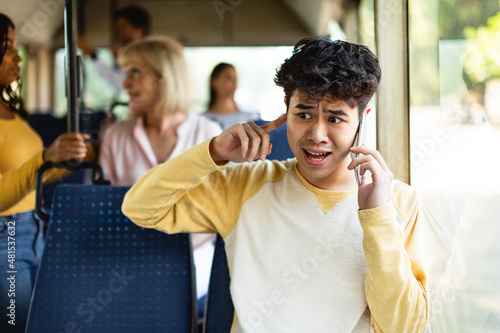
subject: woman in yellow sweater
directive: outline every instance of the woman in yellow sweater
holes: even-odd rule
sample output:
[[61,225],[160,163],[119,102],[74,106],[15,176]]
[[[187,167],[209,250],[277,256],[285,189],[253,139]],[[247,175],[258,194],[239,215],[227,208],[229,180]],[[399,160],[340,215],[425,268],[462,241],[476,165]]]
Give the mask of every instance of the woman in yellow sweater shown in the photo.
[[84,142],[89,136],[77,133],[67,133],[58,137],[48,148],[44,149],[40,137],[26,122],[27,115],[19,95],[21,86],[19,64],[22,60],[17,51],[17,38],[12,21],[6,16],[0,13],[0,263],[0,307],[7,310],[7,316],[2,315],[0,321],[0,332],[24,332],[35,275],[42,252],[44,243],[42,232],[42,223],[34,216],[35,196],[35,175],[38,168],[46,161],[58,162],[73,159],[83,159],[88,151]]

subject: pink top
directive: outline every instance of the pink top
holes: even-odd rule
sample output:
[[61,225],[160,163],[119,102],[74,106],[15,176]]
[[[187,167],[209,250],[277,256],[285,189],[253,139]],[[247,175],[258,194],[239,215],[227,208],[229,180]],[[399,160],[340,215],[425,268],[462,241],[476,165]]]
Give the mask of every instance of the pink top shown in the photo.
[[[123,186],[127,186],[132,185],[148,171],[152,168],[159,164],[153,151],[146,132],[142,118],[136,118],[116,123],[106,130],[102,144],[100,149],[99,162],[106,173],[107,179],[111,180],[114,185]],[[220,134],[222,130],[218,124],[200,115],[192,113],[188,113],[188,118],[177,128],[178,139],[177,143],[169,159],[178,156],[188,149],[198,144],[203,142],[209,138]]]

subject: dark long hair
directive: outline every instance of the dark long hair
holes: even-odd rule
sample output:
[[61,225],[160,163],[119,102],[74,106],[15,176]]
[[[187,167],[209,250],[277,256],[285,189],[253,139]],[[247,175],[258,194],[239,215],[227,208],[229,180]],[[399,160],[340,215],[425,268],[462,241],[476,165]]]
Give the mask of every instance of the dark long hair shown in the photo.
[[208,106],[208,110],[209,109],[215,104],[216,95],[216,91],[212,88],[211,83],[212,81],[218,77],[225,68],[230,67],[234,68],[234,66],[228,63],[219,63],[219,64],[215,66],[211,74],[210,79],[210,98]]
[[[22,118],[26,119],[28,118],[28,114],[24,108],[23,102],[20,96],[20,93],[22,86],[20,78],[17,78],[17,84],[15,90],[12,88],[12,84],[6,85],[0,85],[0,98],[3,103],[7,104],[10,110],[15,113],[19,114]],[[0,65],[2,64],[4,56],[7,50],[7,46],[8,34],[9,28],[15,29],[14,25],[10,18],[0,12]]]

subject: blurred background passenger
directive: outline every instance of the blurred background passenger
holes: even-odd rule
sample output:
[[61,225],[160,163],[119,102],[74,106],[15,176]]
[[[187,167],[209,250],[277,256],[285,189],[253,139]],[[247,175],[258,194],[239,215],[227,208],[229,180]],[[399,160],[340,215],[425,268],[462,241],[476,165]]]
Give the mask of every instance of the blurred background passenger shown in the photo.
[[[2,262],[0,273],[0,306],[2,310],[0,321],[0,332],[24,332],[35,278],[38,266],[44,247],[43,223],[34,215],[36,170],[46,161],[59,162],[71,159],[82,159],[86,156],[87,150],[84,140],[89,138],[86,134],[66,133],[58,137],[48,148],[44,149],[41,138],[27,123],[28,114],[20,97],[21,86],[19,65],[22,60],[18,53],[17,37],[14,25],[8,17],[0,13],[0,255]],[[43,179],[58,178],[59,172],[51,172]],[[9,317],[11,304],[14,300],[14,317]],[[15,295],[10,291],[12,282],[15,286]]]
[[[188,111],[194,100],[189,72],[181,44],[169,37],[153,37],[142,41],[137,41],[126,46],[119,55],[118,62],[125,70],[127,75],[123,85],[129,96],[130,119],[114,124],[105,131],[100,153],[99,161],[111,181],[116,185],[132,185],[150,169],[182,153],[193,146],[221,133],[221,129],[218,124],[200,115]],[[196,270],[198,299],[206,295],[214,247],[212,234],[198,234],[192,236]]]
[[214,67],[210,77],[210,99],[207,112],[203,115],[218,122],[224,130],[237,123],[243,123],[249,121],[261,120],[259,113],[247,112],[240,111],[235,102],[234,97],[237,87],[237,74],[233,65],[226,63],[220,63]]
[[168,37],[154,37],[146,40],[134,42],[125,47],[119,56],[119,63],[125,70],[127,75],[123,85],[130,98],[129,105],[130,119],[114,124],[105,131],[99,161],[105,170],[109,179],[116,185],[132,185],[151,168],[176,156],[195,145],[221,132],[220,125],[199,115],[188,111],[193,101],[192,89],[187,64],[183,54],[182,46],[176,41]]
[[[119,50],[128,44],[134,41],[140,40],[149,35],[151,22],[149,13],[140,6],[132,5],[121,8],[114,12],[113,17],[114,34],[111,49],[114,57],[117,58]],[[99,58],[96,48],[86,36],[82,35],[78,37],[78,47],[82,50],[83,54],[89,56],[93,61],[99,72],[108,83],[113,86],[116,91],[122,90],[122,83],[125,78],[125,74],[123,70],[116,62],[113,66],[109,66]]]

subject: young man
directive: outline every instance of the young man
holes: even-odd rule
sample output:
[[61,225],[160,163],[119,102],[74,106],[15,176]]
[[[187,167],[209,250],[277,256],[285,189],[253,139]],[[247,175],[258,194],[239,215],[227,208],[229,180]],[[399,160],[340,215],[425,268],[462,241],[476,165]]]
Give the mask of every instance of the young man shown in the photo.
[[[418,204],[410,187],[392,179],[392,174],[378,151],[364,146],[351,148],[358,128],[360,112],[367,113],[365,107],[377,88],[380,77],[380,69],[376,58],[366,47],[320,37],[300,41],[295,47],[293,54],[278,70],[275,82],[285,90],[286,114],[260,128],[251,122],[233,126],[220,135],[153,169],[131,188],[125,198],[122,209],[129,218],[139,225],[170,233],[187,232],[218,232],[224,237],[231,279],[231,293],[236,313],[232,332],[371,332],[423,332],[426,326],[427,312],[425,278],[418,251]],[[264,159],[271,149],[268,133],[287,121],[288,141],[296,158],[284,162],[268,161],[249,162],[256,158]],[[360,166],[361,184],[357,187],[353,169]],[[350,152],[363,154],[351,161]],[[224,167],[228,162],[241,163]]]
[[[113,15],[114,37],[115,42],[112,46],[113,55],[116,59],[119,49],[134,41],[142,39],[149,35],[150,27],[150,15],[146,10],[139,6],[131,5],[116,10]],[[106,81],[117,91],[121,91],[123,82],[126,76],[124,70],[117,65],[110,67],[99,58],[96,52],[96,48],[92,44],[88,38],[84,36],[79,36],[78,41],[78,46],[86,56],[90,56],[98,70]]]

